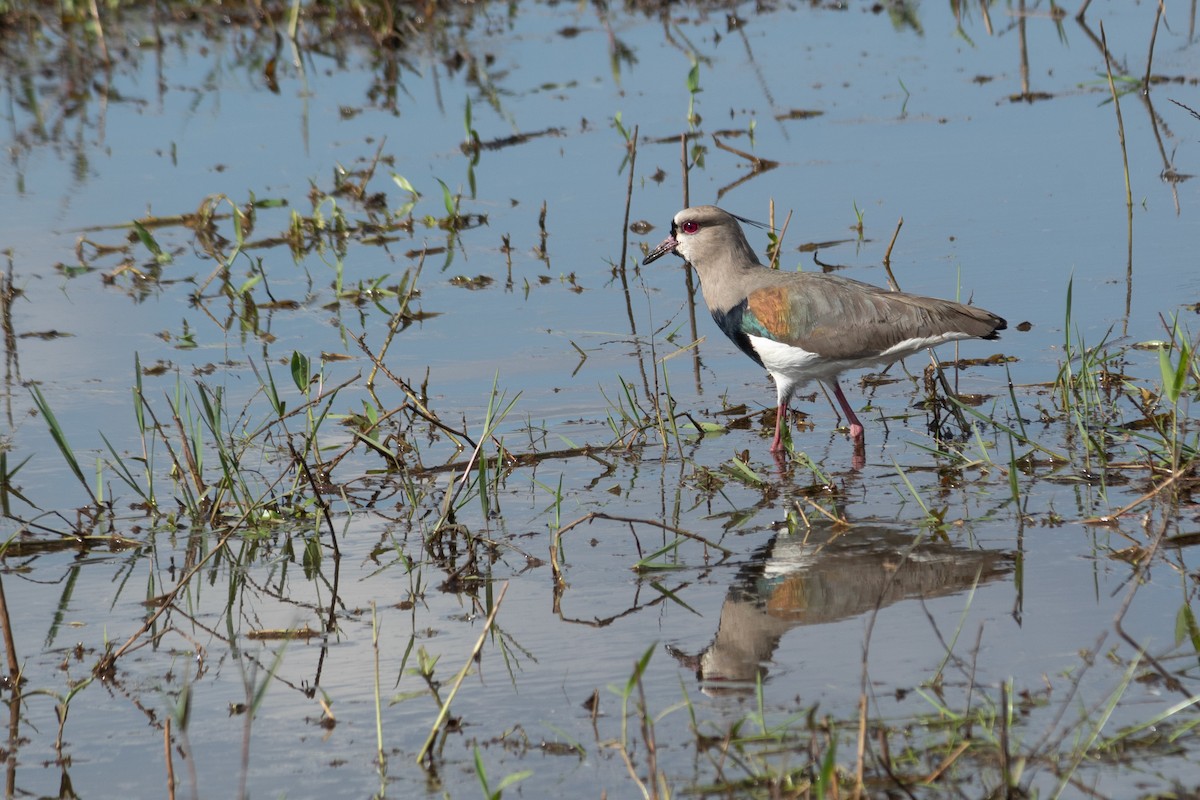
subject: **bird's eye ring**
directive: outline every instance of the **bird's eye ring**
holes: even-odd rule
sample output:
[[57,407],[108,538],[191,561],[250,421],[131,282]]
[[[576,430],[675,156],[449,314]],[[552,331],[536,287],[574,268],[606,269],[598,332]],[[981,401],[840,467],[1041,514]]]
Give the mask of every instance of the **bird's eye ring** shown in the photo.
[[697,222],[689,220],[682,223],[681,222],[680,229],[684,234],[695,234],[701,228]]

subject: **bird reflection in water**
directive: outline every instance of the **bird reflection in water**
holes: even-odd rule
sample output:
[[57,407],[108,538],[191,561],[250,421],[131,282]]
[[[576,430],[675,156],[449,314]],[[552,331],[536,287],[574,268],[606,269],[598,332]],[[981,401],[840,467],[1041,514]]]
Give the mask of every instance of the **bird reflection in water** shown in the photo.
[[717,632],[712,642],[695,656],[669,647],[680,663],[694,670],[706,694],[743,693],[754,691],[757,678],[765,679],[772,656],[783,636],[793,628],[849,619],[906,599],[946,597],[1011,574],[1015,564],[1011,553],[969,548],[943,542],[926,542],[915,534],[880,526],[857,525],[849,530],[814,529],[809,535],[779,535],[755,552],[741,569],[722,606]]

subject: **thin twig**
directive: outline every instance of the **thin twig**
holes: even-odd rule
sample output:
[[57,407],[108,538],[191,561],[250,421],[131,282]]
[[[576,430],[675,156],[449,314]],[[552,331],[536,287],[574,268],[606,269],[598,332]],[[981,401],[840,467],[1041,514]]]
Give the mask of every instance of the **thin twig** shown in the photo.
[[763,158],[722,143],[714,133],[713,138],[714,143],[718,148],[732,153],[750,161],[753,172],[763,172],[774,168],[778,166],[779,162]]
[[[685,286],[687,294],[687,305],[691,340],[696,342],[699,337],[696,314],[695,291],[695,277],[691,264],[685,261],[684,269],[685,273]],[[689,163],[688,159],[686,134],[681,134],[680,140],[681,150],[683,208],[690,208]],[[692,363],[694,384],[698,394],[701,388],[701,366],[698,348],[693,351]]]
[[[802,498],[815,510],[824,516],[833,523],[838,526],[849,526],[850,524],[846,518],[837,515],[822,506],[810,497],[806,496]],[[803,514],[798,502],[795,505],[796,509]]]
[[[773,269],[778,269],[779,258],[782,250],[782,244],[793,213],[790,209],[779,235],[776,240],[774,251],[772,255],[770,266]],[[772,205],[772,214],[773,212],[773,203]]]
[[6,661],[14,692],[19,691],[20,666],[15,651],[15,642],[3,588],[2,577],[0,575],[0,627],[2,631],[6,654]]
[[1119,141],[1123,160],[1126,191],[1126,202],[1128,208],[1132,208],[1132,198],[1130,176],[1123,120],[1112,74],[1111,62],[1102,20],[1099,24],[1102,48],[1106,64],[1106,72],[1110,90],[1116,112]]
[[889,284],[893,291],[899,291],[899,286],[891,270],[890,259],[893,249],[901,229],[904,223],[903,217],[900,217],[892,237],[886,250],[883,258],[882,263],[888,276]]
[[865,762],[867,717],[869,702],[864,688],[860,691],[859,706],[859,720],[857,736],[856,758],[854,792],[854,798],[862,797],[864,789],[864,772]]
[[628,249],[629,222],[637,152],[637,144],[639,133],[639,126],[635,125],[631,139],[628,144],[629,154],[629,174],[627,183],[621,245],[620,270],[623,277],[625,273]]
[[106,68],[110,68],[112,63],[109,54],[96,0],[90,0],[90,10],[94,20],[97,39],[100,49],[102,59]]
[[999,745],[1000,773],[1005,785],[1005,797],[1011,796],[1012,780],[1011,774],[1012,766],[1009,738],[1009,709],[1011,701],[1009,694],[1007,681],[1001,681],[1000,688],[1000,706],[999,711],[1000,730]]
[[1163,10],[1163,2],[1160,0],[1156,7],[1156,14],[1148,51],[1146,70],[1143,82],[1143,93],[1148,96],[1151,84],[1153,55],[1157,33]]
[[1191,113],[1194,118],[1200,119],[1200,113],[1188,106],[1173,99],[1168,98],[1169,101]]
[[470,670],[490,633],[510,583],[506,581],[502,586],[491,611],[476,642],[463,666],[455,677],[448,695],[442,705],[426,740],[418,754],[416,761],[420,765],[424,763],[425,757],[449,713],[451,705],[462,682]]
[[167,787],[167,794],[168,800],[174,800],[175,796],[175,778],[171,745],[171,719],[168,715],[165,720],[164,729],[164,755],[166,767]]
[[680,134],[681,156],[682,178],[683,207],[686,208],[690,207],[689,175],[689,162],[687,148],[687,138],[686,134]]
[[1081,524],[1111,524],[1119,518],[1144,502],[1153,498],[1169,487],[1191,470],[1190,463],[1175,471],[1163,482],[1133,501],[1127,504],[1114,512],[1082,520]]
[[928,784],[934,783],[966,750],[972,746],[972,741],[963,741],[928,775],[924,778],[922,782]]

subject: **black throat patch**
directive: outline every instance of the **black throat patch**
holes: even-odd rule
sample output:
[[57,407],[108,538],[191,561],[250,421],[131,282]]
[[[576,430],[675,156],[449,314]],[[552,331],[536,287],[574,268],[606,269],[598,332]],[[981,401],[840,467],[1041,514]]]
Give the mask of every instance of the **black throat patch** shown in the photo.
[[735,343],[739,349],[761,366],[764,366],[761,358],[755,350],[748,336],[743,327],[743,317],[747,309],[747,300],[743,301],[726,312],[712,311],[713,319],[729,339]]

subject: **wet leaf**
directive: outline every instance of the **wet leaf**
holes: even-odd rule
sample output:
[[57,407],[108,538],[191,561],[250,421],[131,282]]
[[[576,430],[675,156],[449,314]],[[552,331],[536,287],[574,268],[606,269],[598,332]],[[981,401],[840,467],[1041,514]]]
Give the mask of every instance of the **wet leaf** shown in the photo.
[[170,264],[173,260],[170,254],[165,252],[147,228],[135,219],[132,223],[133,228],[138,238],[142,243],[151,253],[158,264]]
[[1185,603],[1180,608],[1176,616],[1175,627],[1175,643],[1177,647],[1185,641],[1190,643],[1194,652],[1200,653],[1200,629],[1190,605]]
[[395,172],[391,172],[392,179],[398,187],[416,197],[420,197],[420,194],[405,177]]
[[291,373],[294,383],[301,392],[305,392],[310,382],[310,362],[309,358],[298,351],[294,351],[291,360]]
[[452,219],[458,216],[457,204],[451,191],[446,183],[440,179],[437,180],[442,189],[444,205],[448,217]]

